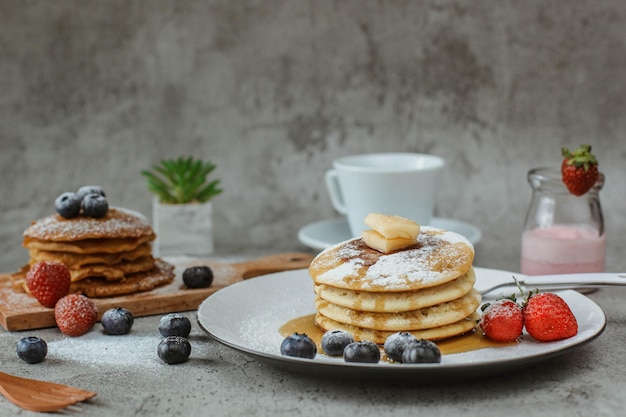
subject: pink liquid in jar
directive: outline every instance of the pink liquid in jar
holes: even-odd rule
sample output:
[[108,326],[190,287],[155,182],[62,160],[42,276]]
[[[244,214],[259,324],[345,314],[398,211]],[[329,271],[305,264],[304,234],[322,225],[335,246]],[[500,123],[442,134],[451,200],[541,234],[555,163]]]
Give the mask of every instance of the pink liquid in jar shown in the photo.
[[521,261],[521,273],[528,275],[554,274],[584,272],[603,272],[605,268],[605,252],[606,240],[605,235],[598,235],[598,231],[588,226],[566,225],[555,225],[547,227],[523,231],[522,238]]

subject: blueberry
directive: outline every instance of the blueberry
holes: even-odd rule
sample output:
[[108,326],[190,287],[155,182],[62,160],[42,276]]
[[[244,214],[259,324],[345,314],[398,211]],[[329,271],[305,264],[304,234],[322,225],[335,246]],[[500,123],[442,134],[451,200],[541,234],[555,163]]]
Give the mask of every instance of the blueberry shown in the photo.
[[280,350],[282,355],[287,356],[297,357],[311,359],[315,358],[317,351],[316,343],[305,334],[295,333],[285,338],[281,344]]
[[423,363],[441,363],[441,352],[437,345],[432,341],[420,339],[412,342],[407,345],[402,355],[402,363],[410,364]]
[[22,338],[17,342],[16,351],[17,355],[23,360],[28,363],[33,364],[43,361],[47,354],[47,344],[42,338],[32,336]]
[[79,199],[82,201],[86,195],[93,193],[98,194],[104,197],[106,197],[106,195],[104,191],[101,186],[95,185],[86,185],[88,186],[84,186],[80,187],[76,193]]
[[173,336],[188,337],[191,331],[191,323],[189,319],[185,316],[179,313],[171,313],[161,317],[159,324],[159,330],[160,334],[164,337]]
[[121,307],[117,307],[105,311],[101,319],[101,323],[106,333],[110,335],[123,335],[129,333],[134,323],[134,317],[130,311]]
[[327,355],[334,356],[341,356],[343,353],[346,346],[354,341],[353,336],[348,332],[342,330],[336,329],[338,330],[332,330],[326,331],[322,337],[321,341],[321,345],[323,350]]
[[85,196],[82,200],[81,204],[84,215],[89,217],[96,218],[100,218],[105,216],[108,210],[108,203],[105,197],[99,194],[94,193],[90,193]]
[[364,340],[351,343],[345,347],[343,354],[345,362],[376,363],[380,362],[380,351],[378,345],[371,341]]
[[81,206],[81,200],[76,193],[70,192],[65,192],[58,197],[55,201],[55,207],[58,214],[67,219],[71,218],[76,217],[80,214]]
[[177,336],[168,336],[161,341],[158,346],[157,351],[159,358],[168,364],[176,364],[184,362],[188,359],[191,353],[191,344],[185,337]]
[[196,266],[185,269],[182,276],[183,281],[187,287],[194,288],[207,288],[212,284],[213,280],[213,273],[210,267],[206,266]]
[[402,362],[402,355],[406,347],[418,338],[407,332],[399,332],[391,335],[385,340],[384,346],[384,350],[387,356],[392,360],[398,362]]

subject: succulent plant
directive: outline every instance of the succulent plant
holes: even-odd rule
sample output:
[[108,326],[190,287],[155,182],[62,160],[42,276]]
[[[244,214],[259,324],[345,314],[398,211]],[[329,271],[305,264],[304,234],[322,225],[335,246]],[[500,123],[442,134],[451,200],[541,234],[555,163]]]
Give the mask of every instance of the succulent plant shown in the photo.
[[144,170],[140,173],[146,177],[148,189],[158,197],[160,202],[174,204],[184,204],[194,202],[205,203],[223,191],[219,186],[220,180],[218,179],[208,182],[208,176],[217,166],[209,161],[205,162],[189,157],[180,157],[176,159],[163,159],[150,170]]

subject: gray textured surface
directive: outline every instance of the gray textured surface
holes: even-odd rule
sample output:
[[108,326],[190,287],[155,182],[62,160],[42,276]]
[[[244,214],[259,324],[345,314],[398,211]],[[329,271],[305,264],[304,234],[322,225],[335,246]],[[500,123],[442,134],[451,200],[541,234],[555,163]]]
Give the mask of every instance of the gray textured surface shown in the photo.
[[[417,386],[386,380],[341,381],[284,372],[259,363],[211,340],[195,324],[191,335],[192,355],[187,363],[168,366],[159,361],[155,349],[160,339],[158,332],[158,316],[137,319],[130,336],[109,336],[102,334],[99,324],[87,335],[72,339],[62,337],[56,328],[31,332],[0,332],[0,364],[2,371],[17,375],[69,384],[95,391],[99,394],[88,403],[73,407],[66,413],[90,416],[223,416],[323,416],[352,414],[362,416],[434,414],[440,416],[458,416],[460,412],[467,416],[568,416],[572,415],[621,416],[626,405],[622,387],[626,384],[626,369],[623,358],[626,353],[624,301],[626,290],[598,290],[589,296],[604,309],[608,319],[607,329],[598,339],[576,350],[515,372],[480,380]],[[16,358],[14,350],[18,338],[34,333],[44,338],[49,344],[48,358],[40,364],[30,365]],[[0,398],[0,416],[18,414],[20,409]],[[36,413],[21,412],[24,416]],[[193,321],[194,313],[187,314]]]
[[[27,260],[20,233],[33,220],[51,212],[53,199],[63,191],[94,182],[106,188],[112,203],[150,214],[151,197],[139,172],[164,157],[194,154],[215,161],[226,192],[215,200],[217,254],[244,255],[250,251],[303,249],[295,236],[300,226],[334,216],[321,177],[336,156],[369,151],[416,151],[437,153],[448,161],[436,215],[472,222],[484,231],[475,262],[480,266],[518,270],[519,236],[530,195],[525,176],[530,167],[560,164],[559,147],[591,142],[608,180],[601,194],[608,234],[607,269],[624,270],[626,196],[623,179],[626,172],[626,3],[619,1],[338,1],[118,1],[86,2],[64,0],[18,2],[0,1],[0,271],[14,270]],[[624,380],[624,370],[614,366],[624,355],[624,311],[617,292],[596,295],[607,306],[610,323],[606,336],[590,346],[540,368],[470,387],[434,388],[419,391],[363,385],[347,386],[279,375],[218,346],[207,354],[208,366],[182,368],[191,382],[186,393],[163,392],[163,384],[179,384],[180,368],[165,368],[164,373],[139,375],[129,370],[93,370],[53,363],[46,368],[14,364],[10,353],[1,353],[2,366],[23,374],[48,375],[102,390],[91,413],[108,415],[125,405],[137,415],[176,414],[182,397],[193,414],[212,407],[229,414],[267,412],[331,415],[344,406],[365,415],[393,411],[412,415],[417,408],[452,415],[462,410],[497,415],[495,407],[513,414],[522,406],[559,407],[560,414],[614,414],[626,404],[614,391]],[[2,333],[3,352],[10,348],[13,335]]]

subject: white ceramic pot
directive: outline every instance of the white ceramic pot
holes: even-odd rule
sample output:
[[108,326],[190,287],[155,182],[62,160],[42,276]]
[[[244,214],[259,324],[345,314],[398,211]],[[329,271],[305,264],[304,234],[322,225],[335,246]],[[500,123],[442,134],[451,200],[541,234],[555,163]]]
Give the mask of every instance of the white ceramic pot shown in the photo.
[[154,255],[159,257],[180,255],[195,256],[206,256],[212,254],[214,249],[212,213],[212,206],[211,202],[203,203],[177,204],[162,204],[154,197],[153,202],[153,225],[157,238],[153,247]]

